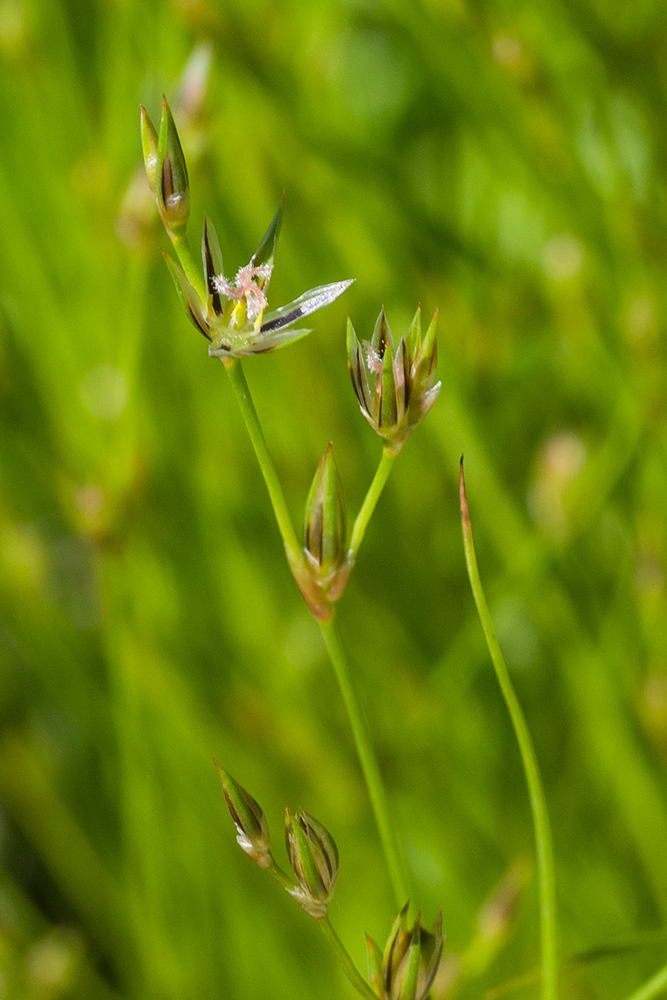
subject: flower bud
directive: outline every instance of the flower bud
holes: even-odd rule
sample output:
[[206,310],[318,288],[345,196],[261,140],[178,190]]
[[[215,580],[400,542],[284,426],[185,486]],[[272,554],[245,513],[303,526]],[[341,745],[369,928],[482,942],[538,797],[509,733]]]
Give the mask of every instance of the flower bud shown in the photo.
[[227,805],[237,830],[237,842],[244,852],[263,869],[270,868],[274,863],[270,850],[270,835],[267,821],[261,808],[245,789],[240,786],[229,773],[222,769],[214,758],[215,765],[221,782]]
[[185,159],[174,120],[166,98],[163,96],[161,121],[158,139],[155,190],[157,204],[165,226],[171,230],[177,230],[186,226],[190,209],[189,182]]
[[437,312],[422,343],[420,312],[418,308],[407,335],[401,338],[395,351],[391,332],[384,311],[380,312],[371,341],[360,342],[349,319],[347,335],[348,362],[352,383],[362,412],[373,428],[384,440],[384,447],[391,454],[397,454],[414,429],[422,420],[435,401],[441,386],[435,383],[435,370],[437,362],[436,327]]
[[408,928],[407,916],[409,904],[406,904],[394,922],[382,959],[376,944],[372,939],[366,938],[371,964],[371,985],[381,1000],[425,1000],[433,982],[439,965],[444,939],[442,932],[442,915],[440,913],[430,933],[423,928],[419,913],[412,927]]
[[338,851],[334,840],[325,828],[305,812],[294,815],[286,808],[286,843],[290,862],[301,888],[292,892],[307,912],[318,920],[325,916],[327,905],[332,898],[338,873]]
[[312,573],[320,587],[326,592],[345,562],[346,552],[346,521],[342,486],[333,455],[333,447],[330,442],[325,453],[320,461],[306,501],[304,532],[304,553]]

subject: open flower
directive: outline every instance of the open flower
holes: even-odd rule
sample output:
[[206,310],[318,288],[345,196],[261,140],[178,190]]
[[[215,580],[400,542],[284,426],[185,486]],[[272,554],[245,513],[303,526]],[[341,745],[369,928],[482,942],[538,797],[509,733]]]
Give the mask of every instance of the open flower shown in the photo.
[[299,320],[332,302],[347,289],[354,279],[332,283],[309,290],[289,304],[267,312],[267,293],[272,274],[276,244],[282,221],[283,205],[282,201],[280,207],[256,251],[247,265],[240,268],[234,278],[225,277],[218,238],[211,221],[205,218],[202,243],[202,251],[207,299],[204,303],[178,264],[169,255],[165,257],[183,304],[192,322],[210,342],[209,353],[213,357],[232,358],[267,352],[306,335],[310,330],[293,327]]

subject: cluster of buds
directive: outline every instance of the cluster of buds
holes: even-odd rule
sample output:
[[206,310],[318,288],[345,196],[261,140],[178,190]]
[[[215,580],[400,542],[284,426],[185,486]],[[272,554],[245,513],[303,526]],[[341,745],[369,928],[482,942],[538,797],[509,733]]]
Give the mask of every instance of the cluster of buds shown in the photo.
[[345,507],[341,482],[333,455],[333,447],[330,442],[320,462],[307,497],[304,524],[304,555],[312,578],[329,601],[335,601],[343,591],[352,566],[347,560]]
[[434,981],[441,957],[444,939],[442,931],[442,912],[438,916],[430,932],[421,925],[421,912],[415,920],[412,929],[408,927],[408,903],[395,920],[383,955],[373,939],[366,936],[371,973],[371,986],[380,1000],[425,1000]]
[[392,334],[383,309],[380,313],[371,340],[360,342],[349,319],[347,334],[348,363],[353,386],[362,412],[375,431],[382,437],[386,451],[393,456],[399,452],[414,429],[424,418],[436,400],[442,384],[435,381],[437,358],[436,328],[437,311],[434,315],[423,341],[421,334],[421,318],[419,307],[407,333],[401,337],[395,351]]
[[227,772],[214,760],[221,782],[227,805],[237,830],[237,841],[242,850],[263,869],[270,871],[309,914],[317,919],[324,917],[333,894],[338,873],[338,849],[330,833],[316,820],[305,812],[292,813],[286,808],[285,833],[288,856],[296,879],[296,883],[279,868],[270,850],[270,835],[267,821],[261,808],[252,796]]

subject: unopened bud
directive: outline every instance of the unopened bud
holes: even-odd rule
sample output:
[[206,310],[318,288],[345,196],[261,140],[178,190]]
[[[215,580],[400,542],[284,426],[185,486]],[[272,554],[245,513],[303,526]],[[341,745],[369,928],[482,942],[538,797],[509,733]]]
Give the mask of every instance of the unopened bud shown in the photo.
[[220,767],[214,758],[214,763],[219,775],[227,805],[237,830],[237,842],[244,852],[263,869],[269,868],[274,864],[270,849],[270,835],[267,821],[261,808],[245,789],[237,783],[231,775]]
[[442,914],[439,915],[431,931],[424,930],[419,913],[411,929],[407,922],[408,904],[406,904],[394,922],[383,956],[380,960],[378,947],[372,939],[366,938],[371,966],[371,982],[376,993],[383,1000],[425,1000],[435,977],[441,957],[444,938],[442,932]]
[[334,840],[325,828],[305,812],[294,815],[286,808],[286,843],[290,862],[301,889],[292,893],[305,910],[318,920],[326,915],[327,905],[332,898],[338,873],[338,851]]
[[349,319],[347,337],[348,363],[353,386],[362,412],[375,431],[383,438],[385,450],[393,456],[398,453],[412,432],[430,410],[440,390],[440,383],[435,381],[437,358],[436,331],[436,312],[422,343],[420,310],[418,309],[406,335],[401,337],[395,350],[392,335],[383,309],[379,315],[371,341],[360,342]]
[[158,139],[155,191],[158,207],[164,223],[170,230],[178,230],[186,225],[190,210],[189,184],[187,166],[174,120],[167,99],[163,96],[161,121]]
[[333,447],[330,443],[319,464],[306,501],[304,532],[305,554],[312,572],[320,586],[326,590],[345,561],[346,553],[346,521],[342,486],[333,455]]

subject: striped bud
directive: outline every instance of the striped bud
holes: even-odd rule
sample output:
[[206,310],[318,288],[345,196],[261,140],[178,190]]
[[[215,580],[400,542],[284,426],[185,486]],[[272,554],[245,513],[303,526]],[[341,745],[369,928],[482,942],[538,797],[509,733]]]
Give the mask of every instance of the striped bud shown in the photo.
[[171,110],[165,97],[163,97],[161,119],[158,139],[155,184],[155,193],[159,211],[166,227],[173,231],[184,228],[188,220],[190,209],[189,183],[186,163],[178,134]]
[[214,763],[218,772],[228,808],[237,830],[237,842],[244,852],[263,869],[271,868],[274,862],[270,850],[270,835],[267,821],[261,808],[245,789],[237,783],[233,777],[219,766],[218,762],[214,758]]
[[306,911],[319,920],[326,915],[327,905],[332,898],[338,873],[338,851],[334,840],[325,828],[312,817],[303,811],[294,815],[286,808],[286,844],[290,862],[300,887],[292,893]]
[[333,455],[333,447],[330,442],[325,453],[320,461],[306,501],[304,532],[304,553],[313,577],[326,594],[334,583],[339,572],[346,562],[346,520],[342,486]]

